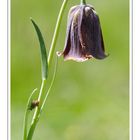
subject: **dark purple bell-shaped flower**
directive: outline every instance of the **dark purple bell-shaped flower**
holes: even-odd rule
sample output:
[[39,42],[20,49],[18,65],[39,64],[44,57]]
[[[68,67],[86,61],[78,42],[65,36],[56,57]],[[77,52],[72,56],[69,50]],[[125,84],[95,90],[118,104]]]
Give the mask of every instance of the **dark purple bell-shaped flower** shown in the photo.
[[64,56],[64,60],[73,60],[78,62],[82,62],[94,57],[94,58],[99,59],[104,59],[106,56],[104,51],[104,45],[101,28],[98,15],[97,14],[93,7],[92,7],[88,5],[78,5],[71,8],[69,13],[68,20],[67,31],[65,45],[64,49],[62,53],[58,53],[59,55],[63,55]]

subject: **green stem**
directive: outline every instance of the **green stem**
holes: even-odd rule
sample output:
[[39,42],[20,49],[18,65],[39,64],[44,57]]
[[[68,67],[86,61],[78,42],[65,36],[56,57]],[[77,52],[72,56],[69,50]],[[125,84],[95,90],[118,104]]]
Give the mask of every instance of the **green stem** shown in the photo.
[[[27,138],[27,140],[31,140],[34,133],[35,128],[38,121],[39,117],[38,118],[40,111],[40,104],[39,107],[36,108],[32,121],[29,131]],[[38,99],[39,103],[40,102],[42,94],[46,85],[46,79],[43,79],[42,82],[39,94]]]
[[49,94],[52,88],[56,75],[58,62],[58,55],[56,59],[55,67],[54,70],[55,68],[52,80],[49,88],[47,92],[41,107],[40,109],[40,113],[41,113],[43,109]]
[[58,38],[59,28],[60,30],[60,25],[64,11],[65,8],[68,1],[69,0],[64,0],[62,5],[58,16],[56,25],[53,37],[50,49],[48,56],[48,66],[50,66],[51,62],[52,61],[55,48],[57,39]]
[[29,110],[27,109],[25,114],[24,123],[24,131],[23,140],[26,140],[27,138],[27,126],[28,120],[28,116],[29,112],[28,114]]
[[29,110],[30,105],[32,98],[33,94],[35,93],[37,89],[34,89],[29,98],[27,104],[24,118],[24,123],[22,124],[24,124],[23,128],[24,132],[23,131],[24,136],[23,134],[23,140],[26,140],[27,138],[27,128],[28,120],[28,116],[31,110]]
[[31,125],[27,138],[27,140],[32,140],[33,135],[38,121],[39,119],[38,115],[39,117],[39,112],[40,112],[38,108],[36,117]]
[[[60,25],[64,11],[65,8],[68,1],[69,0],[64,0],[63,2],[58,16],[56,25],[52,41],[50,49],[48,56],[48,68],[50,68],[51,61],[52,61],[55,48],[57,39],[58,38],[59,28],[60,30]],[[32,140],[33,135],[38,121],[40,116],[40,104],[39,107],[36,108],[32,121],[29,131],[27,138],[27,140]],[[42,94],[44,90],[44,88],[46,84],[46,80],[44,78],[41,85],[41,87],[40,92],[38,97],[38,101],[40,101]],[[41,112],[43,108],[49,93],[51,88],[53,84],[54,78],[53,79],[51,85],[47,93],[43,103],[41,107]]]
[[81,0],[81,4],[86,4],[86,0]]
[[[38,107],[35,112],[34,115],[31,126],[29,132],[27,139],[27,140],[31,140],[36,126],[39,119],[42,111],[46,102],[48,96],[50,92],[54,82],[56,74],[57,68],[58,60],[56,57],[56,61],[55,68],[52,80],[49,88],[44,99],[42,104],[41,107]],[[38,100],[40,100],[41,94],[43,91],[44,85],[45,87],[45,82],[46,80],[42,82],[42,85],[40,90],[40,94],[39,95]],[[25,138],[24,140],[26,140]]]

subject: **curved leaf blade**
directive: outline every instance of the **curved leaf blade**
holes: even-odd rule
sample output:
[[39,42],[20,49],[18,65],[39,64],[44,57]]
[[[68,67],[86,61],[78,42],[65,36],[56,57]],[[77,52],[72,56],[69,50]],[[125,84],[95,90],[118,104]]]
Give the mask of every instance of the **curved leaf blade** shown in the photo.
[[36,31],[40,45],[41,56],[42,68],[42,79],[47,79],[48,73],[48,69],[47,54],[46,49],[43,37],[41,32],[39,28],[33,19],[32,18],[30,19]]
[[34,94],[37,90],[37,89],[38,88],[34,89],[28,99],[28,101],[26,107],[24,118],[23,129],[23,140],[26,140],[27,138],[27,128],[28,120],[28,116],[31,111],[30,109],[30,105],[32,100],[32,98]]

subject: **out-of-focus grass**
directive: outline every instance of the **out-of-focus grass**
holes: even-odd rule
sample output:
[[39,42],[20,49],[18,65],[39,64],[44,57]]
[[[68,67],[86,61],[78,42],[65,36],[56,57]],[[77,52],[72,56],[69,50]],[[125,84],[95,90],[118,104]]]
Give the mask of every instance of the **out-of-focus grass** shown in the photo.
[[[34,140],[86,140],[129,140],[129,0],[122,0],[114,1],[110,0],[106,1],[91,0],[86,1],[93,5],[99,14],[104,37],[106,52],[110,54],[110,56],[104,60],[101,61],[93,59],[84,63],[78,63],[70,61],[64,62],[62,57],[59,60],[59,64],[58,71],[54,87],[48,99],[46,106],[34,135]],[[12,140],[20,140],[22,137],[22,127],[24,111],[28,97],[33,88],[40,87],[41,81],[39,48],[37,38],[33,28],[28,17],[33,17],[40,27],[45,38],[48,51],[55,24],[55,23],[62,0],[54,0],[50,1],[48,0],[36,1],[32,0],[28,1],[11,0],[11,5],[11,134]],[[61,29],[58,40],[56,50],[62,50],[64,45],[67,14],[70,7],[79,3],[79,0],[69,0],[69,2],[61,25]]]

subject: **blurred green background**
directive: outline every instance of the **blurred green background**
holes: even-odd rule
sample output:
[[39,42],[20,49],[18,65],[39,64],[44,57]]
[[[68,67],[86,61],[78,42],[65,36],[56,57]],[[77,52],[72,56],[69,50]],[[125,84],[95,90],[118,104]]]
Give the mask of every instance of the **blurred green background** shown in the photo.
[[[44,111],[38,124],[33,140],[129,140],[129,0],[108,0],[104,1],[94,0],[87,0],[87,3],[92,4],[95,8],[99,15],[102,28],[106,52],[110,54],[110,56],[102,61],[93,59],[82,63],[78,63],[71,61],[64,62],[62,57],[59,60],[58,71],[53,89],[50,94]],[[11,136],[12,140],[22,140],[22,129],[23,119],[26,103],[29,96],[33,89],[40,86],[41,82],[40,53],[38,41],[33,27],[29,19],[30,16],[37,22],[43,34],[48,51],[53,33],[57,16],[62,2],[62,0],[12,0],[11,3]],[[79,4],[79,0],[69,0],[63,19],[61,26],[59,37],[57,42],[56,51],[62,50],[64,45],[67,16],[68,11],[71,6]]]

